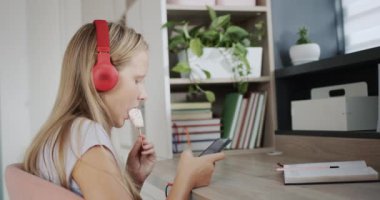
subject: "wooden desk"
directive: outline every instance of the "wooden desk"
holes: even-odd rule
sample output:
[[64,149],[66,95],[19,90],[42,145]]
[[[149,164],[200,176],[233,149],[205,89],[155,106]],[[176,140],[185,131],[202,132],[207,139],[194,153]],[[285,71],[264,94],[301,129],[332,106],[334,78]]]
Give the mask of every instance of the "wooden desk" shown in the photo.
[[[335,200],[358,199],[362,200],[367,199],[380,199],[380,182],[368,183],[323,184],[315,185],[283,185],[283,173],[275,171],[277,161],[278,162],[290,164],[294,163],[313,162],[304,158],[298,158],[285,155],[275,156],[271,156],[264,153],[254,153],[235,155],[230,155],[227,151],[226,159],[217,163],[211,184],[207,187],[200,188],[192,190],[192,200],[205,200],[211,199],[215,200],[248,199],[262,200],[273,199],[289,200],[306,199],[314,199],[319,200],[324,199]],[[148,181],[157,187],[164,189],[167,182],[173,181],[176,170],[177,157],[172,160],[162,161],[158,162]]]

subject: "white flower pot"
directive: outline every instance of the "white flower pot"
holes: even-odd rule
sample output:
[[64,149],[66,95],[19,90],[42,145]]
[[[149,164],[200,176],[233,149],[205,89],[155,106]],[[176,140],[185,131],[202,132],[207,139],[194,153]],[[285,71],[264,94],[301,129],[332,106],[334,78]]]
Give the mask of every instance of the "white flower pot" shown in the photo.
[[215,0],[167,0],[167,4],[177,5],[181,5],[196,6],[203,6],[207,5],[211,6],[215,5]]
[[[186,51],[188,55],[188,62],[191,69],[192,70],[190,76],[191,78],[200,79],[206,79],[206,76],[202,70],[208,70],[211,74],[211,79],[225,78],[229,78],[233,79],[234,75],[233,68],[242,62],[238,61],[232,54],[231,50],[226,48],[203,48],[203,56],[199,57],[195,55],[189,50],[185,51],[181,51],[178,55],[179,61],[187,61]],[[247,77],[261,77],[262,61],[262,53],[263,49],[260,47],[248,47],[247,50],[247,58],[251,68],[251,72]],[[187,78],[184,74],[183,78]]]
[[314,43],[310,43],[306,44],[296,45],[291,46],[290,51],[289,50],[290,55],[293,65],[297,65],[318,60],[319,60],[320,54],[320,48],[318,44]]

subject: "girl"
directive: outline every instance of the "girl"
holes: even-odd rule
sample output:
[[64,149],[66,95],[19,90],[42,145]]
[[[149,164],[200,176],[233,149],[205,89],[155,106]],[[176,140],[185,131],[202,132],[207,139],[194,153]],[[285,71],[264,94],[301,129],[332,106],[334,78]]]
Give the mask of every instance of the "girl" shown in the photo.
[[[94,24],[87,24],[81,27],[70,41],[65,53],[62,66],[60,85],[57,98],[51,114],[33,141],[26,154],[24,165],[25,170],[68,189],[87,199],[95,200],[100,199],[141,199],[139,192],[144,182],[153,169],[156,157],[153,145],[143,136],[139,136],[130,152],[124,170],[118,160],[110,140],[111,128],[121,128],[125,121],[129,119],[128,111],[139,106],[147,97],[143,82],[148,69],[148,47],[142,36],[131,29],[122,25],[114,23],[108,23],[102,20],[95,20]],[[167,199],[187,199],[192,189],[196,187],[208,185],[214,168],[214,162],[224,158],[224,154],[220,153],[194,158],[190,151],[185,151],[181,156],[173,186]]]

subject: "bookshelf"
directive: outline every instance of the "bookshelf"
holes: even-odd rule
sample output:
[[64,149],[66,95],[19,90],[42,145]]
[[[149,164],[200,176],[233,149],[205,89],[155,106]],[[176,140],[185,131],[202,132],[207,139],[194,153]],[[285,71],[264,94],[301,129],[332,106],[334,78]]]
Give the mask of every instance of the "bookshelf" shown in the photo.
[[[379,140],[371,138],[377,137],[376,132],[359,132],[361,138],[348,138],[343,136],[355,137],[357,133],[322,131],[291,131],[290,110],[289,100],[304,99],[308,97],[304,90],[317,85],[323,86],[332,82],[337,83],[346,83],[343,77],[354,74],[350,79],[364,79],[371,82],[370,94],[377,94],[377,69],[374,64],[379,62],[380,48],[373,49],[368,52],[361,52],[318,61],[318,62],[275,70],[274,65],[273,52],[272,19],[271,0],[258,0],[258,6],[253,8],[241,7],[228,8],[224,7],[214,7],[219,14],[231,13],[233,22],[248,23],[256,19],[265,19],[267,26],[267,36],[264,43],[262,78],[249,80],[249,91],[266,90],[269,97],[265,114],[264,148],[253,150],[255,152],[268,152],[275,148],[289,155],[298,155],[306,157],[315,156],[319,159],[324,158],[337,159],[363,159],[367,161],[375,161],[380,166],[378,160]],[[168,19],[189,18],[199,21],[204,21],[208,19],[205,7],[168,6],[165,0],[156,1],[146,0],[136,1],[133,7],[129,8],[127,17],[129,25],[142,32],[149,45],[150,57],[150,66],[146,82],[146,88],[149,96],[148,100],[144,103],[145,129],[148,139],[154,143],[157,155],[159,160],[172,158],[171,112],[170,97],[173,92],[186,91],[189,80],[171,77],[168,47],[168,37],[167,30],[161,28],[162,24],[166,23]],[[233,80],[207,80],[200,83],[204,89],[211,89],[216,93],[217,101],[213,107],[216,113],[221,113],[221,100],[227,92],[235,91],[232,86]],[[235,150],[226,152],[226,154],[251,154],[251,150]],[[358,63],[367,63],[368,60],[372,64],[361,67]],[[319,137],[321,136],[333,136],[331,137]],[[303,84],[299,84],[302,80]]]
[[[261,77],[248,79],[249,87],[247,95],[251,92],[260,91],[267,91],[267,104],[266,104],[263,134],[263,144],[262,148],[251,150],[235,150],[229,151],[234,154],[240,154],[245,152],[258,151],[263,151],[268,152],[274,148],[274,131],[276,128],[275,102],[274,89],[275,85],[274,80],[274,68],[271,13],[270,0],[258,0],[256,6],[252,7],[240,6],[212,6],[219,16],[225,14],[230,14],[232,23],[248,28],[252,26],[257,20],[264,20],[266,28],[266,35],[263,42],[263,52]],[[166,18],[164,22],[169,21],[178,21],[185,20],[190,22],[190,24],[205,24],[209,22],[208,12],[205,6],[186,6],[165,4]],[[227,93],[238,91],[232,86],[236,81],[232,79],[209,79],[207,80],[194,80],[206,90],[210,90],[214,92],[216,96],[216,101],[213,105],[213,111],[215,117],[221,117],[224,98]],[[191,83],[189,79],[181,78],[169,71],[169,96],[165,96],[170,100],[171,93],[182,92],[186,92],[188,87]],[[176,56],[168,54],[169,66],[169,70],[177,63]],[[168,47],[168,38],[164,38],[162,42],[164,46]],[[165,109],[170,111],[170,105]],[[169,122],[171,122],[171,117],[168,118]],[[172,114],[166,113],[170,116]]]
[[276,84],[276,96],[282,101],[277,101],[278,127],[275,135],[313,136],[351,138],[376,139],[380,139],[380,134],[374,130],[366,131],[304,131],[292,130],[291,123],[291,112],[290,101],[297,100],[310,99],[310,89],[312,88],[363,81],[367,83],[369,96],[378,96],[378,66],[380,62],[380,47],[374,48],[335,57],[295,66],[275,70]]

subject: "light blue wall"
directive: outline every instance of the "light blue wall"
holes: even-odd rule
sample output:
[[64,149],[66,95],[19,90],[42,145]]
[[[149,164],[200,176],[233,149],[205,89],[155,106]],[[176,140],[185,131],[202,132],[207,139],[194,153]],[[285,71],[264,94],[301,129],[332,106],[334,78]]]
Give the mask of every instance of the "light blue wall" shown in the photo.
[[321,48],[321,59],[324,58],[332,57],[338,54],[338,43],[336,21],[337,21],[335,4],[337,0],[272,0],[272,14],[273,30],[274,44],[275,66],[277,69],[291,65],[290,57],[288,52],[290,47],[295,43],[298,37],[297,33],[300,26],[305,26],[309,28],[309,34],[311,41],[319,44]]

